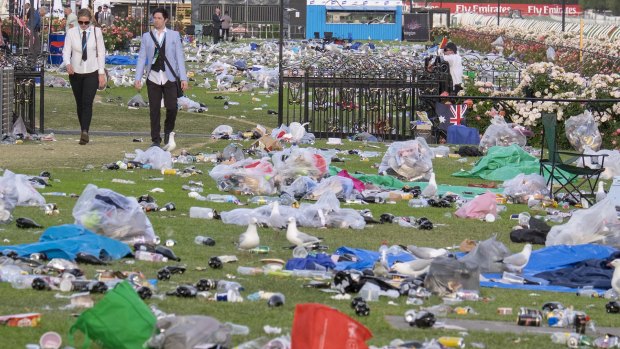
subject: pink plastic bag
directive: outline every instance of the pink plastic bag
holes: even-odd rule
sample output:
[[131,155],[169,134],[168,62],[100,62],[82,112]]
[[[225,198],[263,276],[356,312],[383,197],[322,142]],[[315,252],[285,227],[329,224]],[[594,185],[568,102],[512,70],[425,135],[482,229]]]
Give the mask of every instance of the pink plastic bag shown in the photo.
[[455,212],[455,216],[462,218],[468,218],[481,219],[485,218],[487,214],[492,214],[495,218],[497,215],[497,210],[496,195],[493,193],[489,192],[478,196],[464,205]]

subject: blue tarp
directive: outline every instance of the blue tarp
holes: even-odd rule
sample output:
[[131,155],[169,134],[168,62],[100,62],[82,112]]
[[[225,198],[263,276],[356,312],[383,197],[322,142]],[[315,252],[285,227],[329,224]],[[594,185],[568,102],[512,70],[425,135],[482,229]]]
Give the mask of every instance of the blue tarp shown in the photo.
[[46,229],[40,238],[39,242],[12,246],[0,246],[0,251],[10,250],[15,252],[20,256],[27,257],[34,253],[45,253],[48,258],[61,258],[71,260],[75,260],[76,255],[81,252],[98,257],[108,256],[112,259],[119,259],[124,257],[131,253],[130,248],[124,243],[104,236],[98,235],[80,225],[70,224],[56,226]]
[[[565,292],[575,292],[577,289],[566,287],[549,285],[547,281],[533,276],[542,272],[556,270],[567,267],[579,262],[591,259],[605,259],[617,250],[608,246],[589,244],[572,246],[562,245],[546,247],[532,252],[529,262],[523,272],[523,276],[528,280],[540,282],[542,285],[523,285],[507,284],[490,281],[482,281],[479,286],[486,287],[518,289],[542,291]],[[347,247],[344,246],[337,249],[335,253],[339,255],[350,254],[355,255],[359,260],[355,262],[337,262],[335,270],[346,270],[355,269],[360,270],[372,268],[374,262],[379,259],[379,252]],[[395,261],[407,262],[415,258],[406,252],[398,255],[392,255],[388,254],[388,261],[391,266]],[[486,279],[501,279],[502,274],[482,274]],[[458,258],[464,256],[459,253]]]
[[110,56],[106,56],[105,62],[106,64],[115,65],[136,65],[137,63],[137,55],[132,56],[120,55],[108,55]]

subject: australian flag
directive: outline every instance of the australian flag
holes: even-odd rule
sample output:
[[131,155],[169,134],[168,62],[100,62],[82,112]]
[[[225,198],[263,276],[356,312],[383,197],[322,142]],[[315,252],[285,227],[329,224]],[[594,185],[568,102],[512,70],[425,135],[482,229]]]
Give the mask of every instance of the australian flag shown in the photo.
[[438,121],[437,124],[441,130],[447,131],[447,128],[451,125],[466,125],[465,118],[465,114],[467,110],[467,104],[444,104],[438,102],[435,106],[435,110],[438,117]]

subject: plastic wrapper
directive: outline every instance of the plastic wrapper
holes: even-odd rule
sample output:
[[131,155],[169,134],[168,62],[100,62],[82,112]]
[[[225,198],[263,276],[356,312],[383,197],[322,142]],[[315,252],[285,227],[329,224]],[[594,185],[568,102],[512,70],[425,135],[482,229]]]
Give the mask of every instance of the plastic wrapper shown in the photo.
[[246,208],[240,208],[229,211],[221,212],[221,219],[224,224],[230,224],[243,226],[247,226],[252,218],[256,219],[258,225],[265,225],[275,229],[285,228],[288,224],[288,217],[294,217],[298,214],[298,210],[291,207],[273,203],[252,209]]
[[406,180],[411,181],[422,179],[429,179],[433,168],[432,160],[435,155],[423,138],[418,137],[414,140],[392,143],[384,155],[381,163],[379,167],[379,173],[385,173],[396,174]]
[[99,188],[92,184],[88,184],[73,208],[73,215],[76,224],[79,224],[97,233],[126,243],[145,242],[155,242],[155,237],[154,230],[144,211],[135,198],[126,197],[109,189]]
[[561,245],[575,245],[591,243],[604,240],[612,233],[606,226],[610,224],[616,224],[618,221],[614,202],[609,197],[586,209],[574,211],[571,217],[567,223],[553,226],[547,235],[546,246]]
[[[617,150],[612,150],[602,149],[598,151],[593,150],[585,145],[584,154],[589,155],[607,155],[604,160],[604,170],[601,174],[600,179],[607,180],[611,180],[616,176],[620,176],[620,152]],[[582,167],[585,162],[585,166],[593,169],[600,168],[602,161],[602,157],[585,157],[584,161],[578,160],[575,165]]]
[[450,148],[447,146],[437,146],[430,149],[433,151],[434,157],[448,157],[450,153]]
[[150,147],[145,151],[138,149],[135,150],[135,156],[134,161],[142,163],[151,165],[153,169],[170,169],[173,165],[171,153],[162,149],[159,147]]
[[159,331],[150,338],[147,342],[148,347],[156,349],[181,349],[194,348],[203,345],[206,347],[231,347],[231,338],[232,330],[229,325],[223,324],[214,318],[207,316],[191,315],[193,316],[167,316],[160,318],[157,322],[156,326]]
[[438,257],[433,260],[424,281],[424,285],[426,289],[439,296],[443,296],[465,290],[475,291],[479,291],[479,283],[480,273],[477,266],[462,262],[453,258],[447,257]]
[[526,136],[506,122],[502,117],[496,116],[493,120],[491,125],[487,127],[480,141],[479,148],[485,154],[487,153],[488,149],[494,146],[508,146],[512,144],[517,144],[522,147],[526,145]]
[[496,240],[496,236],[494,236],[477,244],[475,248],[465,256],[460,259],[459,261],[472,265],[478,266],[479,272],[482,273],[500,273],[504,271],[503,263],[497,262],[512,254],[509,249],[502,243]]
[[221,164],[214,167],[209,174],[216,182],[219,189],[223,191],[239,191],[244,194],[259,195],[271,195],[277,193],[273,181],[275,173],[273,166],[267,158],[256,160],[250,158],[229,164]]
[[333,193],[337,196],[345,199],[349,199],[356,191],[354,193],[354,185],[352,179],[340,176],[333,176],[328,178],[324,179],[305,196],[306,199],[315,200],[319,199],[323,194],[328,193]]
[[488,214],[492,214],[494,217],[497,215],[497,211],[496,194],[489,192],[478,196],[472,200],[466,203],[455,212],[455,216],[462,218],[484,219]]
[[296,218],[298,226],[313,227],[323,227],[327,225],[327,216],[332,213],[340,210],[340,203],[335,194],[335,193],[328,192],[323,195],[320,198],[315,204],[302,204],[296,212]]
[[602,144],[602,138],[597,125],[592,114],[588,111],[583,112],[585,113],[579,115],[570,117],[569,119],[565,121],[565,130],[566,136],[573,148],[579,152],[583,152],[586,146],[595,151],[599,150]]
[[45,205],[46,201],[43,197],[34,187],[26,175],[16,174],[9,170],[5,170],[4,174],[0,179],[0,197],[4,202],[5,210],[11,212],[15,206],[40,206]]
[[294,148],[275,153],[272,157],[273,163],[278,175],[278,180],[282,183],[290,183],[300,176],[306,176],[318,180],[324,176],[328,171],[330,160],[321,155],[315,148]]
[[532,174],[528,175],[524,174],[518,174],[515,178],[505,181],[502,185],[504,189],[503,194],[512,198],[515,203],[526,204],[530,196],[548,196],[549,190],[546,184],[546,181],[544,177],[538,174]]
[[186,96],[182,96],[177,99],[178,108],[189,112],[197,112],[201,113],[207,111],[208,107],[205,105],[198,102],[192,100]]
[[141,94],[137,94],[129,100],[127,104],[130,107],[147,107],[148,105],[144,100]]

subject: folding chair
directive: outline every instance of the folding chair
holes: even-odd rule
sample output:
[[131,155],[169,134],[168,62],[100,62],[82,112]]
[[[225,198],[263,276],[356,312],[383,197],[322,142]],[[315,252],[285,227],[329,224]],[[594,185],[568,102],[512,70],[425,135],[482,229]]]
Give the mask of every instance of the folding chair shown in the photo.
[[[544,176],[548,174],[547,181],[551,198],[555,197],[557,193],[564,191],[578,203],[582,198],[586,199],[589,204],[593,203],[592,199],[595,197],[595,192],[600,175],[604,172],[604,161],[607,154],[599,155],[591,155],[562,151],[557,151],[557,114],[543,114],[542,119],[543,130],[541,150],[540,167],[540,174]],[[600,168],[591,168],[586,165],[586,159],[590,159],[590,164],[598,164]],[[547,158],[544,158],[544,153],[545,147],[547,150]],[[580,163],[582,167],[573,165],[575,162]],[[570,156],[569,158],[562,159],[561,155]],[[558,185],[560,188],[554,189],[554,185]]]

